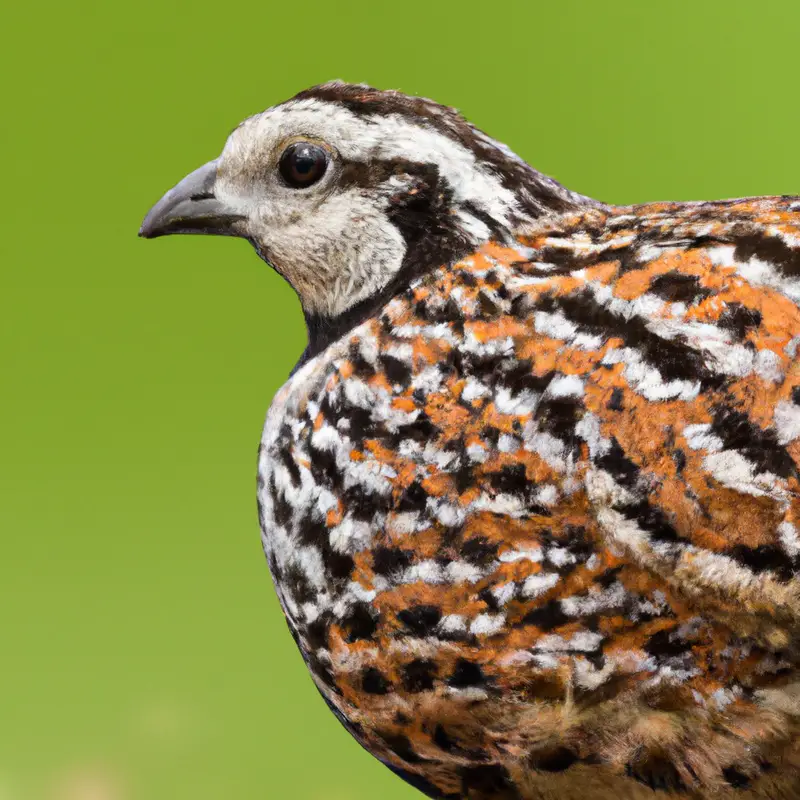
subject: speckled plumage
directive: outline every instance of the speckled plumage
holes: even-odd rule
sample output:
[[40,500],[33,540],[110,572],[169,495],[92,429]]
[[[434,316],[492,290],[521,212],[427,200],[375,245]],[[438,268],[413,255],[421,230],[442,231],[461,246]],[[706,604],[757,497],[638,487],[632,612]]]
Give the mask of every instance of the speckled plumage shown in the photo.
[[271,403],[260,448],[258,498],[264,549],[291,630],[319,690],[342,722],[365,747],[426,794],[446,798],[640,798],[662,789],[689,798],[790,798],[800,796],[800,689],[795,633],[800,615],[798,466],[800,462],[800,198],[773,198],[613,207],[569,195],[569,201],[492,235],[447,262],[426,264],[305,359]]

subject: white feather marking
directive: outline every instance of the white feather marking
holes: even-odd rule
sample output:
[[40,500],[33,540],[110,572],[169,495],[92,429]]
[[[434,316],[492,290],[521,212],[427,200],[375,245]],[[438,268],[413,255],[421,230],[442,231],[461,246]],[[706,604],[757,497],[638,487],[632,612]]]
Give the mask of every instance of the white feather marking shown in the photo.
[[687,443],[692,450],[704,450],[708,452],[714,452],[721,451],[724,446],[723,441],[718,437],[710,432],[712,427],[708,424],[692,424],[684,427],[683,434],[687,441]]
[[407,568],[403,574],[400,582],[406,584],[420,582],[435,584],[441,583],[444,579],[442,569],[438,563],[432,559],[428,559]]
[[755,496],[769,496],[776,499],[785,500],[787,496],[786,490],[782,488],[780,479],[777,475],[768,472],[756,473],[755,466],[737,451],[728,450],[707,455],[704,459],[704,468],[717,480],[724,485],[737,491]]
[[529,549],[515,549],[505,551],[499,555],[499,560],[504,563],[511,563],[522,560],[527,560],[536,563],[541,562],[543,557],[543,552],[541,548],[533,548]]
[[491,592],[499,606],[503,606],[511,600],[515,594],[516,588],[515,582],[512,581],[493,588]]
[[464,561],[453,561],[446,566],[445,571],[449,580],[455,583],[461,583],[463,582],[474,583],[482,578],[484,573],[474,565]]
[[545,396],[552,398],[582,397],[584,390],[584,381],[577,375],[570,374],[568,375],[556,375],[548,385],[545,391]]
[[783,379],[783,371],[781,368],[781,360],[779,356],[771,350],[766,349],[758,351],[755,361],[755,371],[762,379],[771,383],[777,383]]
[[340,524],[330,529],[329,536],[331,547],[337,552],[353,554],[368,547],[372,537],[371,526],[366,522],[354,519],[348,514]]
[[609,450],[611,446],[610,440],[602,436],[599,418],[591,412],[586,412],[580,421],[576,424],[575,429],[576,434],[588,443],[590,456],[593,459],[598,459],[605,455]]
[[788,521],[784,521],[778,526],[777,531],[784,549],[792,558],[797,557],[800,553],[800,540],[796,527]]
[[500,452],[509,453],[514,453],[518,451],[521,445],[521,441],[516,437],[509,434],[502,434],[498,440],[497,448]]
[[777,403],[774,414],[774,422],[778,435],[778,442],[783,445],[793,441],[800,436],[800,406],[793,403],[783,400]]
[[442,632],[449,633],[456,633],[466,631],[466,622],[463,615],[451,614],[449,615],[445,615],[439,622],[438,627]]
[[473,463],[483,463],[487,460],[489,453],[486,447],[479,443],[473,443],[466,447],[466,452],[468,456]]
[[560,579],[558,573],[540,573],[529,576],[524,582],[521,591],[522,596],[526,598],[535,598],[545,593],[558,583]]
[[505,614],[491,614],[485,613],[477,616],[471,623],[469,627],[470,633],[474,635],[484,635],[489,636],[497,633],[502,630],[505,624],[506,620]]
[[558,502],[559,496],[558,488],[552,484],[546,484],[537,489],[534,495],[534,501],[539,504],[548,507],[555,505]]
[[499,413],[510,415],[522,416],[533,413],[538,403],[539,398],[537,394],[529,390],[524,390],[514,395],[511,390],[505,387],[501,387],[497,391],[494,398],[494,403],[496,408]]
[[576,335],[578,330],[576,326],[560,313],[553,313],[538,311],[534,313],[534,323],[536,332],[541,335],[550,338],[558,340],[571,341]]
[[467,402],[470,402],[481,397],[487,396],[490,392],[489,388],[484,385],[478,380],[474,376],[470,376],[467,380],[461,395],[462,399]]

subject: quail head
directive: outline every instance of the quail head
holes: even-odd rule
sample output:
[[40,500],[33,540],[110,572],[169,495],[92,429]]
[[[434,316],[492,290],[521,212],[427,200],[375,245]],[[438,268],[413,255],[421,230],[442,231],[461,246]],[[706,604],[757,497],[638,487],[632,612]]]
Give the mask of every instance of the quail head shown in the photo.
[[140,234],[203,233],[244,237],[297,291],[306,320],[309,346],[269,409],[259,452],[258,496],[263,545],[288,625],[322,696],[353,737],[396,773],[430,797],[577,800],[653,797],[653,789],[686,798],[800,798],[800,674],[794,622],[800,618],[800,365],[800,198],[773,197],[713,202],[610,206],[568,190],[468,123],[453,109],[397,92],[335,82],[313,88],[240,124],[219,156],[181,181],[146,216]]

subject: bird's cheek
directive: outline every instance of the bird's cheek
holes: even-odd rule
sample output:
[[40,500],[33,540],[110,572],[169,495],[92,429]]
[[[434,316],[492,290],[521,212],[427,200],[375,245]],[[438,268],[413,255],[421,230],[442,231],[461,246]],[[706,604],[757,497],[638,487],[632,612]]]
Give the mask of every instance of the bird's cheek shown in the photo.
[[291,226],[301,223],[304,218],[303,210],[297,207],[288,199],[276,195],[276,197],[261,197],[250,206],[249,217],[254,231],[259,231],[266,235],[270,232],[279,232]]

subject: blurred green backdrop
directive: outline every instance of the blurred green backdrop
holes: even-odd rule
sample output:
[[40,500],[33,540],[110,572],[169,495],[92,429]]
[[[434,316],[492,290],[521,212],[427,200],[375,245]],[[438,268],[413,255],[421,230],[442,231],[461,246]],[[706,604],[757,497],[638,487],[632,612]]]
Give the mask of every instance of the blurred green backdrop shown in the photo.
[[301,315],[293,294],[241,240],[183,237],[144,243],[135,236],[144,211],[178,178],[218,153],[228,132],[240,119],[315,83],[336,77],[421,93],[452,104],[537,166],[577,190],[616,202],[800,192],[797,0],[686,0],[682,2],[519,2],[289,3],[137,1],[7,4],[0,18],[2,213],[0,300],[2,391],[0,536],[0,800],[114,800],[294,798],[301,800],[410,800],[416,794],[359,748],[332,717],[313,688],[284,624],[260,549],[254,498],[256,448],[265,409],[305,344]]

